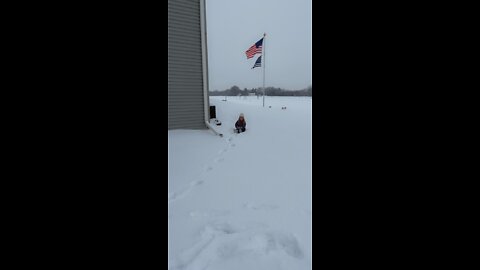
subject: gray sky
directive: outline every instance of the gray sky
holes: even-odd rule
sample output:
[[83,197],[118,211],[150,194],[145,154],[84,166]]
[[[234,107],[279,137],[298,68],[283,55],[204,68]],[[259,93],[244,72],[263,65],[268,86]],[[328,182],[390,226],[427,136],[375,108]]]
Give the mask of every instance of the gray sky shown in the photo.
[[305,88],[312,83],[312,21],[311,0],[206,0],[207,10],[207,20],[209,80],[210,90],[223,90],[235,85],[242,88],[262,87],[263,67],[251,69],[259,55],[247,60],[245,51],[262,37],[264,32],[268,33],[264,43],[266,67],[266,86],[279,87],[294,90]]

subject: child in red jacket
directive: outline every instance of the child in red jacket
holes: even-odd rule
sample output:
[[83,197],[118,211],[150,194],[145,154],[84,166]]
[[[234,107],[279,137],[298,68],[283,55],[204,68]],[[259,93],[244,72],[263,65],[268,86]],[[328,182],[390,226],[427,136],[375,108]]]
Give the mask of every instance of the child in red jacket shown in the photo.
[[238,133],[245,132],[246,128],[246,121],[245,121],[243,113],[241,113],[239,117],[239,118],[235,124],[236,132]]

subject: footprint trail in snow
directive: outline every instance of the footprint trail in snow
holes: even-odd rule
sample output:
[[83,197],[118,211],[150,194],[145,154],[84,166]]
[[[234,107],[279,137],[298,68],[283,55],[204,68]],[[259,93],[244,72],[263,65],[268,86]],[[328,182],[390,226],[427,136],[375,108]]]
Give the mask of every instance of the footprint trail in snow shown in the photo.
[[[189,183],[191,184],[181,189],[177,192],[170,192],[168,195],[168,202],[169,204],[174,202],[179,199],[184,198],[187,194],[191,192],[194,187],[202,184],[206,181],[202,179],[207,175],[205,174],[207,174],[213,170],[214,168],[211,164],[204,166],[204,170],[200,177],[198,177],[202,180],[196,180]],[[224,153],[228,152],[230,148],[235,147],[235,145],[233,142],[233,136],[230,137],[225,139],[227,143],[227,147],[222,149],[218,152],[218,156],[213,159],[213,164],[215,164],[222,163],[225,159],[223,156]]]

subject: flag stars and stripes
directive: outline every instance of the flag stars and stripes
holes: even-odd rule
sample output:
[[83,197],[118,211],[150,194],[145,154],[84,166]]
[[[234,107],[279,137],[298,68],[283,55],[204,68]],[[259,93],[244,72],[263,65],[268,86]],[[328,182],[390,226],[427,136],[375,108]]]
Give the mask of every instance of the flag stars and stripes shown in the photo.
[[256,67],[261,67],[261,57],[263,56],[259,56],[254,65],[252,68],[252,69]]
[[246,52],[247,59],[248,59],[252,58],[256,53],[261,54],[262,52],[263,38],[262,38],[249,48]]

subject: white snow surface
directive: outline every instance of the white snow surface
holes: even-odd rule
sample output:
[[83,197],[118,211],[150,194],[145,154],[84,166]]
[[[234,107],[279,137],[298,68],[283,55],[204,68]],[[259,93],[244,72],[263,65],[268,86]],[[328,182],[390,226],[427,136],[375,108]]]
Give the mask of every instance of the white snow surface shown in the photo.
[[[223,133],[224,137],[216,136],[209,130],[174,130],[168,132],[168,146],[169,150],[168,203],[168,258],[168,270],[251,270],[312,269],[312,194],[311,155],[312,151],[311,122],[312,99],[308,97],[265,97],[265,108],[260,97],[227,97],[227,101],[222,101],[223,97],[210,97],[210,105],[215,105],[217,117],[223,124],[216,128]],[[240,134],[233,134],[234,124],[240,113],[244,113],[248,131]]]

